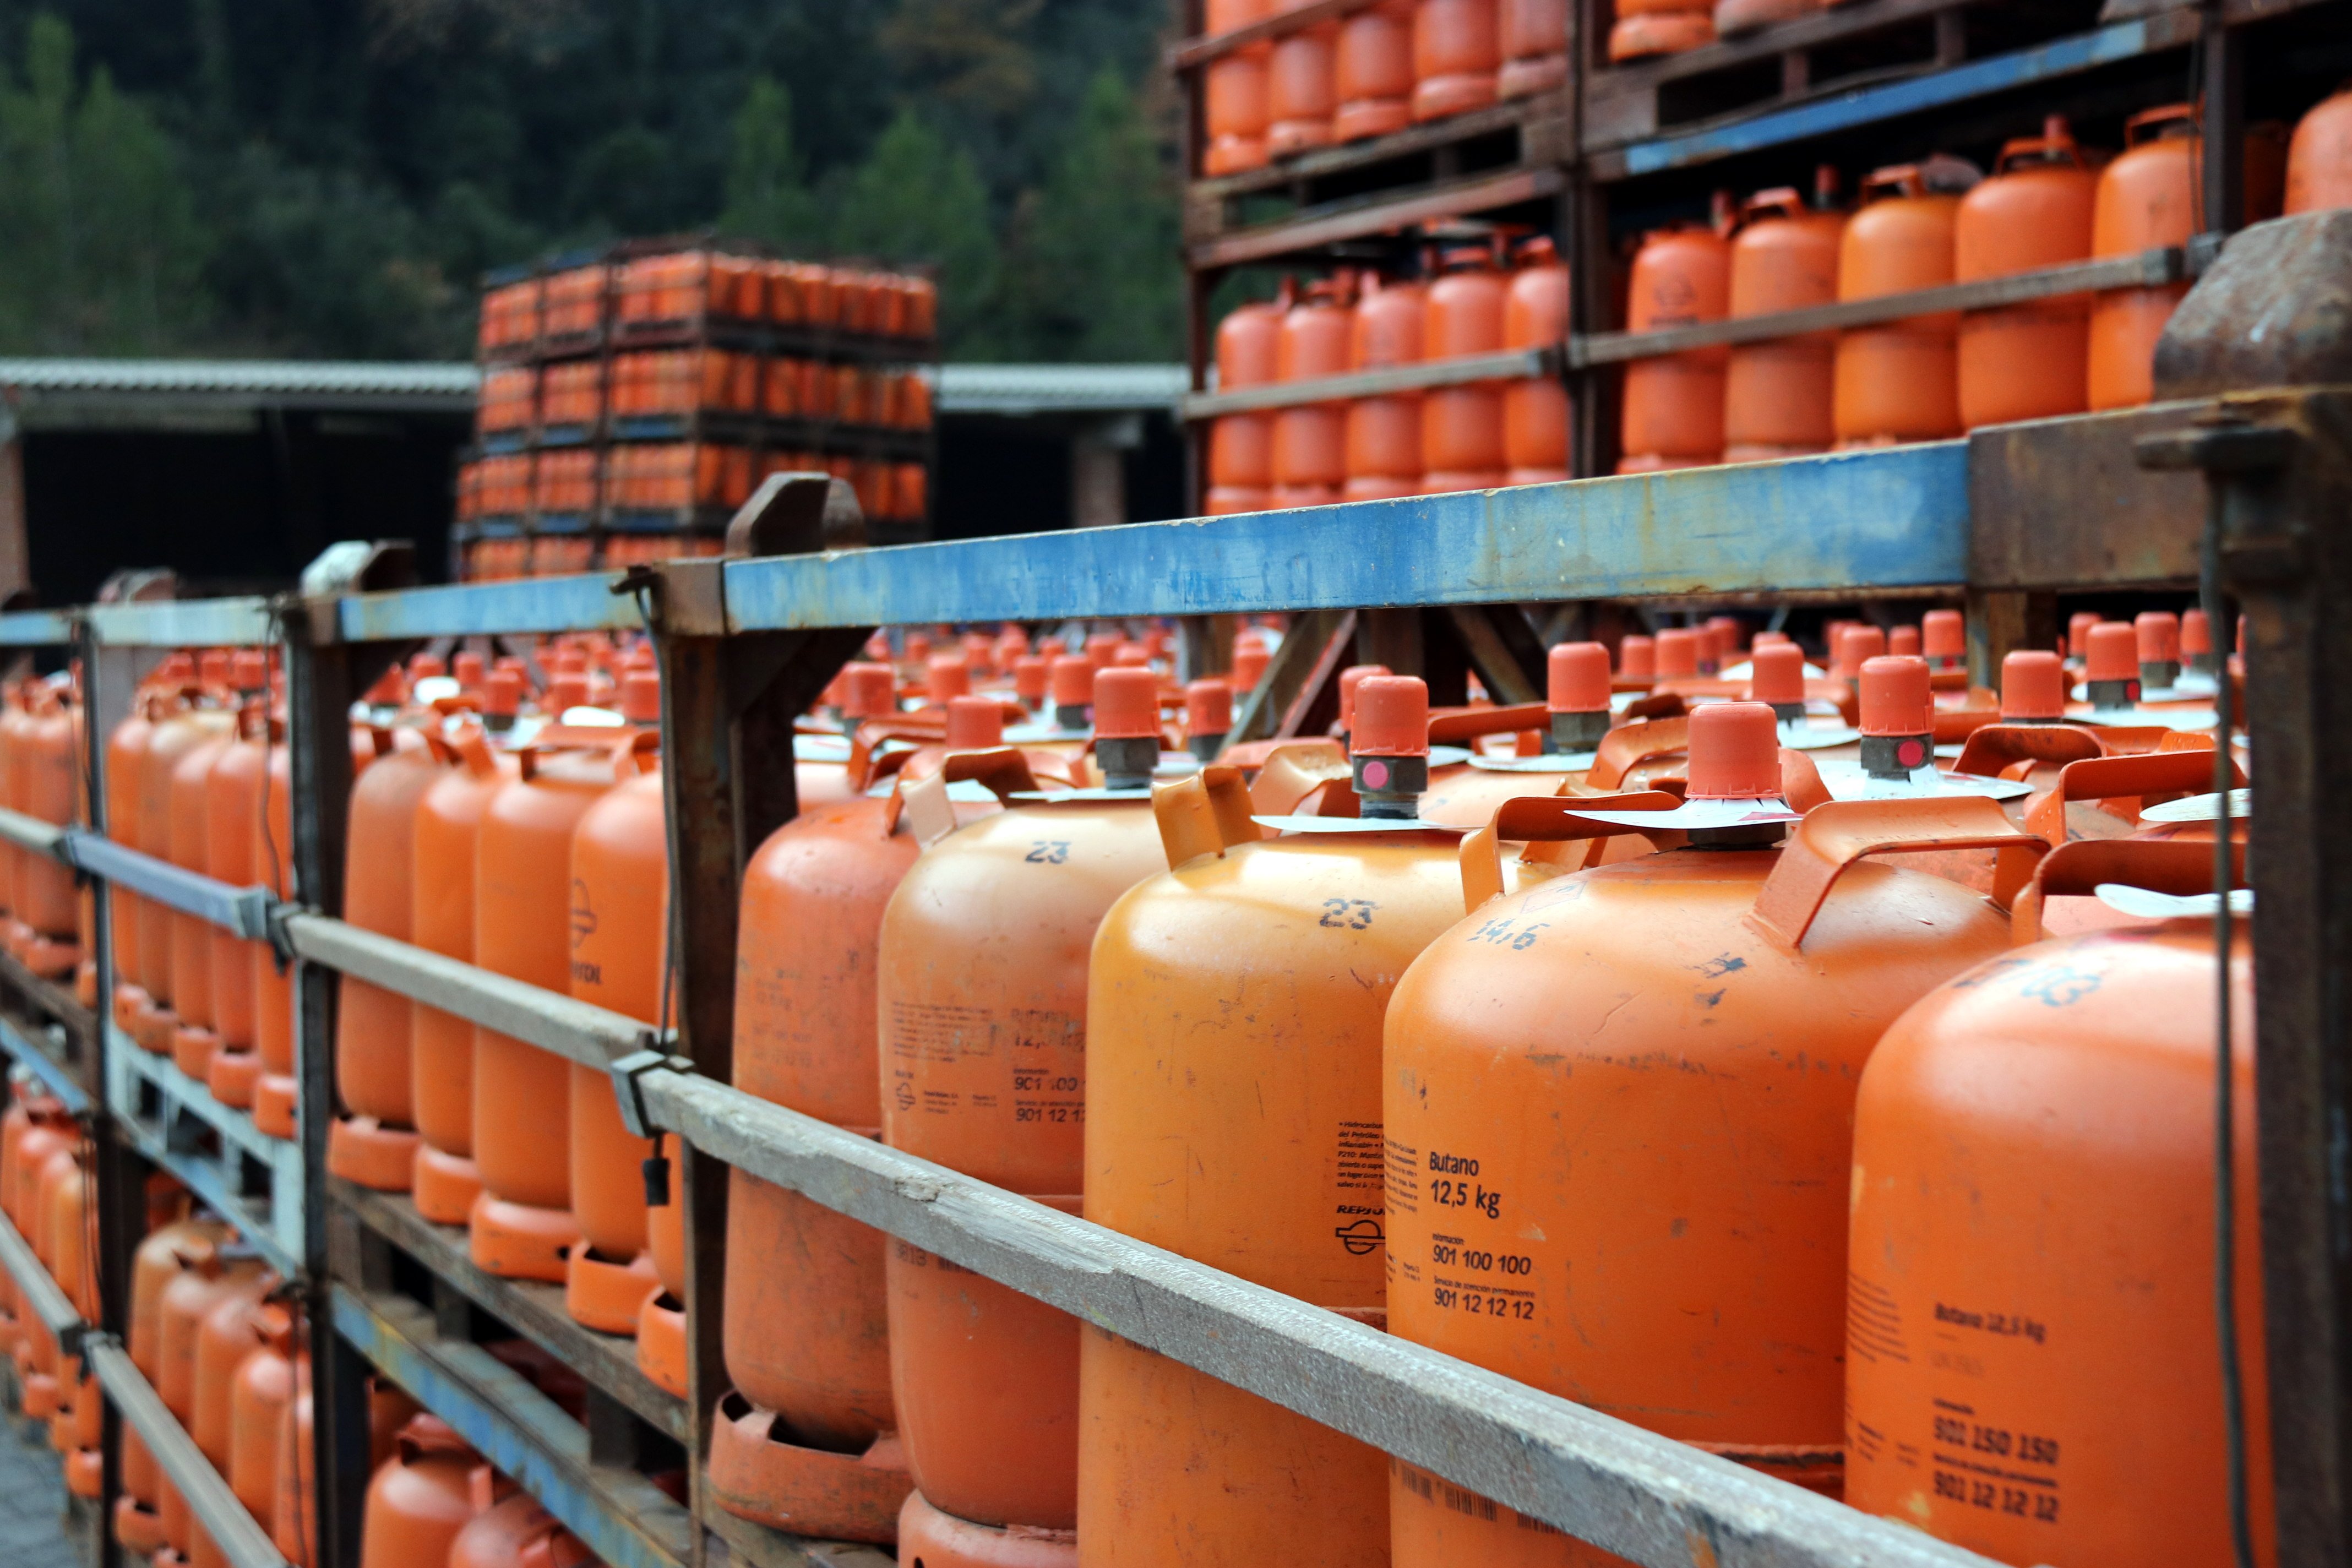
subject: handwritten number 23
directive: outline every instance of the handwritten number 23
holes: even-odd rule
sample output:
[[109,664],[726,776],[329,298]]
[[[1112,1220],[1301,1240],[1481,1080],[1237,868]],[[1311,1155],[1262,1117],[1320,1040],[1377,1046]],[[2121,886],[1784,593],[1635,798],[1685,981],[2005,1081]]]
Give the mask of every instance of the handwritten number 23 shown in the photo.
[[1324,901],[1325,912],[1318,922],[1321,927],[1362,930],[1369,927],[1378,905],[1375,901],[1332,899]]

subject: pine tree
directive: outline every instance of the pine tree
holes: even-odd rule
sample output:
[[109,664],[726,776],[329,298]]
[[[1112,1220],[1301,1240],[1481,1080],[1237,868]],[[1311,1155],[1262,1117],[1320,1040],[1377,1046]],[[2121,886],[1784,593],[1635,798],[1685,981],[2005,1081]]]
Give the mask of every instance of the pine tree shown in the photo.
[[805,165],[794,138],[790,91],[764,72],[753,79],[732,124],[732,152],[725,187],[726,205],[718,222],[721,233],[768,241],[791,251],[821,255],[827,247],[823,209],[807,185]]
[[1000,358],[1011,346],[996,310],[999,259],[987,192],[969,154],[949,142],[911,109],[900,111],[876,143],[866,162],[838,184],[832,195],[838,251],[892,264],[936,267],[940,289],[944,346],[951,356]]
[[1097,73],[1088,88],[1065,152],[1042,191],[1025,205],[1017,223],[1010,291],[1017,300],[1024,335],[1043,358],[1136,363],[1181,357],[1182,293],[1175,178],[1168,153],[1120,77],[1106,68]]

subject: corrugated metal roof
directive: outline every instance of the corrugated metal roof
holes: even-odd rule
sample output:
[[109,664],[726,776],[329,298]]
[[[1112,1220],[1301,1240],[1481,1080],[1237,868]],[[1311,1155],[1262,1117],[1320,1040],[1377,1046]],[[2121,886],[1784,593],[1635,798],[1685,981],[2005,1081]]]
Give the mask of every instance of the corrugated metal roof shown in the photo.
[[[71,424],[84,412],[106,411],[118,418],[163,408],[247,409],[268,406],[461,412],[471,407],[479,385],[479,371],[470,363],[63,358],[0,358],[0,395],[43,425]],[[938,366],[935,374],[936,405],[940,413],[1007,416],[1174,410],[1189,384],[1181,364],[964,364]]]
[[472,399],[478,384],[478,372],[467,363],[54,358],[0,358],[0,388],[36,394],[115,393],[242,396],[258,398],[338,395]]

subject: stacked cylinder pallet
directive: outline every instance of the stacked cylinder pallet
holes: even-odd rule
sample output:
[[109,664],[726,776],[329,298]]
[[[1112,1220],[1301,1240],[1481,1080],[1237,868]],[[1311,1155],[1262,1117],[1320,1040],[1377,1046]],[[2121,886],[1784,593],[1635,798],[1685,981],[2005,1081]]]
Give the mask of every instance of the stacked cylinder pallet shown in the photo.
[[[1650,231],[1632,260],[1626,328],[1637,333],[1878,298],[2188,243],[2197,230],[2201,143],[2195,107],[2179,103],[2132,116],[2120,156],[2084,150],[2057,117],[2038,136],[2009,142],[1990,176],[1951,156],[1870,171],[1849,209],[1835,169],[1821,168],[1810,193],[1786,187],[1717,199],[1714,219]],[[2187,283],[2063,297],[1771,342],[1633,359],[1623,374],[1617,472],[1635,473],[1944,438],[1989,425],[2141,405],[2152,396],[2155,346]],[[1206,511],[1228,512],[1538,482],[1569,477],[1570,400],[1552,377],[1374,395],[1215,418],[1210,431]],[[1230,311],[1215,335],[1219,392],[1563,342],[1570,283],[1551,240],[1499,231],[1490,242],[1428,247],[1400,269],[1345,268]],[[2352,164],[2344,155],[2352,90],[2313,108],[2293,135],[2250,134],[2246,182],[2251,216],[2352,205]]]
[[928,511],[927,437],[932,424],[929,384],[920,368],[936,358],[937,289],[927,279],[691,247],[656,249],[642,245],[494,285],[485,296],[478,342],[483,367],[476,455],[458,476],[463,575],[478,579],[564,574],[716,550],[716,528],[772,471],[825,471],[853,483],[867,515],[880,523],[919,526]]
[[[2195,1253],[2213,1205],[2202,1068],[2218,965],[2192,896],[2211,883],[2216,639],[2197,611],[2072,626],[2067,648],[2010,654],[1999,694],[1967,685],[1957,611],[1891,626],[1832,622],[1816,651],[1735,616],[1550,650],[1544,702],[1433,710],[1421,680],[1350,668],[1330,738],[1227,746],[1233,713],[1280,634],[1244,629],[1229,676],[1177,684],[1163,626],[1105,627],[1068,643],[1013,626],[878,636],[799,726],[800,816],[757,849],[743,876],[734,1065],[740,1090],[2010,1562],[2116,1560],[2227,1539],[2212,1299]],[[748,1520],[944,1563],[1131,1564],[1591,1560],[1560,1533],[741,1172],[733,1184],[712,1496]],[[509,663],[415,661],[369,694],[352,733],[372,756],[351,801],[352,922],[653,1024],[665,996],[667,849],[650,649],[574,636]],[[620,1122],[610,1081],[521,1042],[345,981],[331,1169],[467,1230],[473,1260],[489,1274],[558,1283],[582,1325],[635,1338],[646,1375],[685,1392],[684,1267],[668,1162]],[[409,1424],[371,1488],[371,1563],[436,1563],[459,1537],[552,1530],[430,1420]],[[175,1219],[162,1302],[237,1300],[266,1346],[268,1276],[199,1267],[195,1220]],[[1950,1321],[1973,1334],[1965,1391],[1906,1348]],[[2051,1111],[2091,1102],[2133,1106],[2128,1179],[2108,1135]],[[2095,1364],[2045,1366],[2053,1342]],[[2261,1361],[2244,1356],[2258,1433]]]

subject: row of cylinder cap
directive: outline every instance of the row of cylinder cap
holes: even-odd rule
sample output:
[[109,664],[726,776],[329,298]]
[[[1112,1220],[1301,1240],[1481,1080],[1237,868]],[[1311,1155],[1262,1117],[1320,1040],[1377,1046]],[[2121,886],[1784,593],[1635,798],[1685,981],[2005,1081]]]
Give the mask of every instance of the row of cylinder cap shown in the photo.
[[[1556,378],[1532,377],[1218,417],[1211,428],[1207,510],[1213,514],[1550,481],[1568,478],[1570,404]],[[1427,279],[1385,278],[1374,271],[1347,272],[1303,287],[1286,281],[1275,301],[1239,306],[1221,321],[1216,342],[1219,389],[1228,390],[1558,343],[1567,331],[1569,276],[1549,238],[1450,246],[1433,258]]]
[[[1835,171],[1822,168],[1810,195],[1789,186],[1717,199],[1713,219],[1650,232],[1633,258],[1625,325],[1635,333],[1888,296],[2187,243],[2200,230],[2202,146],[2196,108],[2178,103],[2133,115],[2116,157],[2081,147],[2062,117],[2004,146],[1990,178],[1952,156],[1878,169],[1863,180],[1857,207],[1841,206]],[[1620,472],[1633,473],[1946,438],[1982,426],[2144,405],[2153,396],[2155,348],[2187,282],[1908,319],[1880,326],[1630,361],[1622,390]],[[1217,418],[1209,434],[1212,513],[1548,481],[1567,477],[1570,404],[1563,389],[1548,378]],[[1229,312],[1216,336],[1220,388],[1232,389],[1556,342],[1567,332],[1568,274],[1547,238],[1521,240],[1507,273],[1486,247],[1451,247],[1425,281],[1344,272]],[[2290,138],[2280,125],[2253,126],[2246,137],[2246,203],[2251,218],[2352,205],[2352,90],[2311,109]]]
[[[2096,700],[2126,651],[2137,701],[2210,660],[2209,627],[2163,614],[2072,629],[2094,701],[2012,716],[1965,683],[1966,625],[1940,609],[1913,626],[1833,626],[1826,671],[1790,640],[1732,619],[1549,650],[1545,703],[1431,711],[1423,682],[1360,665],[1341,677],[1341,748],[1321,741],[1242,750],[1145,794],[1034,791],[1047,760],[985,721],[958,734],[932,765],[989,791],[931,817],[870,795],[809,811],[762,844],[744,872],[734,1054],[737,1088],[1034,1199],[2015,1563],[2224,1539],[2217,1398],[2166,1422],[2175,1392],[2127,1375],[2156,1360],[2213,1392],[2210,1297],[2194,1265],[2202,1100],[2160,1088],[2164,1051],[2195,1050],[2214,967],[2199,924],[2122,917],[2086,895],[2106,882],[2193,893],[2212,846],[2137,810],[2213,777],[2213,750],[2159,743],[2157,706],[2121,720]],[[730,1189],[724,1398],[709,1465],[719,1505],[779,1528],[897,1544],[903,1561],[1200,1568],[1250,1553],[1313,1563],[1596,1561],[1560,1533],[740,1172]],[[2135,989],[2087,1005],[2129,1008],[2125,1047],[2084,1065],[2147,1100],[2166,1132],[2127,1179],[2061,1179],[2071,1129],[2005,1061],[1942,1106],[1920,1054],[1972,1050],[1966,1010],[2024,1000],[2021,1027],[2045,1015],[2053,973],[2128,963]],[[2044,1480],[2066,1454],[2063,1506],[1979,1509],[1931,1479],[1995,1437],[1934,1426],[1935,1401],[1966,1394],[2021,1474]],[[1969,1387],[1887,1346],[1931,1342],[1938,1302],[1972,1302],[1992,1258],[2028,1331],[1979,1328]],[[1987,1093],[2012,1110],[1996,1171],[1928,1134]],[[2090,1278],[2021,1241],[2052,1225],[2164,1265]],[[1847,769],[1886,784],[1881,798],[1833,798],[1825,693],[1848,701]],[[1554,742],[1486,773],[1434,745],[1528,738]],[[2010,780],[1926,771],[1948,726]],[[2166,1486],[2140,1486],[2095,1456],[2139,1452],[2162,1430]],[[1848,1198],[1881,1250],[1853,1254],[1868,1289],[1847,1310]],[[2064,1377],[2020,1350],[2061,1342],[2106,1370]],[[2057,651],[2011,656],[2021,704],[2032,670],[2070,674]],[[1114,664],[1098,675],[1150,695],[1150,671]],[[1002,710],[959,690],[945,719]],[[1988,1215],[1977,1196],[1998,1175],[2006,1206]],[[2042,1024],[2036,1051],[2079,1043]]]
[[[1353,142],[1557,88],[1567,80],[1568,0],[1382,0],[1336,21],[1313,24],[1222,56],[1204,68],[1202,93],[1202,139],[1200,173],[1209,176],[1239,174],[1320,147]],[[1302,8],[1307,0],[1209,0],[1204,17],[1207,34],[1218,36]]]

